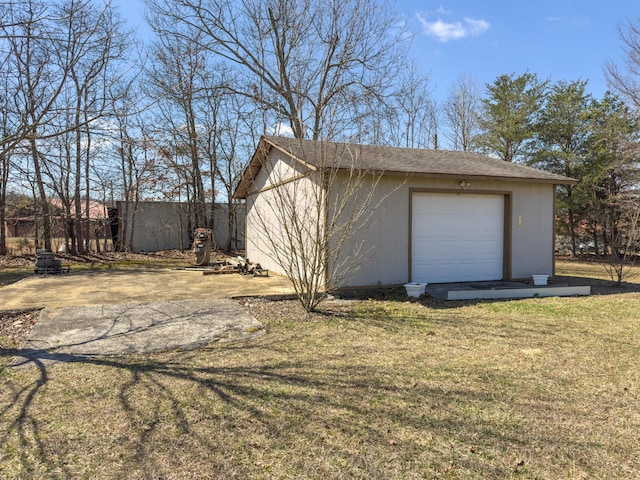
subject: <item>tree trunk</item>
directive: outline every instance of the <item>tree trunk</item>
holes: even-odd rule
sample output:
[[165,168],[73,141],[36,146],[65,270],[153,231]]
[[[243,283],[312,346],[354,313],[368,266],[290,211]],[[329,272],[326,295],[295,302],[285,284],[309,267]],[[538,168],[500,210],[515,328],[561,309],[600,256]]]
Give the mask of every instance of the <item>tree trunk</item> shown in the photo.
[[[84,154],[85,166],[84,164],[85,196],[86,228],[85,235],[87,245],[85,250],[90,250],[91,246],[91,235],[92,231],[91,222],[91,215],[90,204],[91,200],[90,177],[90,154],[92,146],[91,139],[91,133],[89,125],[89,118],[86,108],[83,114],[84,118],[84,127],[86,138],[86,142],[84,150]],[[88,95],[88,91],[85,90],[85,105],[89,104]],[[97,235],[96,237],[96,250],[97,248],[99,251]]]
[[42,217],[43,233],[43,239],[44,249],[48,251],[52,251],[51,234],[51,225],[50,210],[42,176],[40,160],[36,141],[34,137],[31,137],[30,143],[32,158],[34,165],[34,171],[36,176],[36,180],[39,199],[40,209]]
[[3,193],[3,189],[0,185],[0,256],[3,256],[7,255],[6,236],[5,224],[6,218],[6,210],[5,206],[6,196],[4,191]]
[[3,155],[0,158],[0,256],[7,256],[6,233],[5,227],[6,215],[6,197],[8,178],[9,162],[7,156]]
[[195,123],[194,113],[189,110],[188,115],[190,134],[191,138],[189,140],[190,157],[193,177],[192,182],[193,189],[194,219],[194,228],[206,227],[208,223],[206,217],[206,203],[204,191],[204,185],[199,160],[197,140],[197,131]]
[[234,232],[235,222],[235,212],[233,202],[230,195],[227,206],[228,211],[227,214],[228,232],[228,236],[227,241],[225,247],[225,251],[230,252],[231,250],[232,240]]
[[82,153],[81,130],[80,123],[81,95],[78,94],[76,109],[75,128],[75,174],[74,193],[75,215],[75,220],[77,244],[77,254],[85,254],[84,244],[82,209],[81,189]]
[[577,247],[575,229],[575,224],[573,210],[571,207],[568,211],[568,224],[571,246],[571,258],[577,258]]

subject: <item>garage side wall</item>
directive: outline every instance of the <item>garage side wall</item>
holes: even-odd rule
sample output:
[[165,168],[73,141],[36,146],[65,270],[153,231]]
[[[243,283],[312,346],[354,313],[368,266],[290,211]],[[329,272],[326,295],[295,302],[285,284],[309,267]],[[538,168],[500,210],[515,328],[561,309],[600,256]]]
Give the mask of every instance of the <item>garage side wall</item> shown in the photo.
[[554,275],[554,220],[555,216],[554,207],[554,186],[549,184],[522,183],[514,191],[512,213],[512,279],[530,279],[532,274]]
[[324,218],[319,209],[322,203],[318,196],[321,192],[318,185],[316,173],[294,161],[284,153],[274,149],[270,153],[264,164],[254,180],[253,184],[246,198],[246,257],[253,263],[258,263],[264,268],[287,276],[286,265],[292,257],[292,249],[309,252],[317,249],[316,232],[321,228]]
[[411,193],[421,191],[449,192],[458,195],[469,193],[480,193],[503,194],[507,200],[505,224],[505,260],[506,279],[530,278],[532,274],[553,274],[554,258],[554,186],[550,184],[520,183],[467,179],[470,184],[464,191],[460,186],[461,178],[441,179],[422,177],[404,178],[388,175],[382,178],[376,190],[372,206],[379,204],[366,227],[357,232],[344,249],[342,254],[347,255],[358,251],[359,242],[365,242],[369,246],[359,259],[359,269],[347,278],[342,285],[351,286],[397,285],[411,281],[410,222]]

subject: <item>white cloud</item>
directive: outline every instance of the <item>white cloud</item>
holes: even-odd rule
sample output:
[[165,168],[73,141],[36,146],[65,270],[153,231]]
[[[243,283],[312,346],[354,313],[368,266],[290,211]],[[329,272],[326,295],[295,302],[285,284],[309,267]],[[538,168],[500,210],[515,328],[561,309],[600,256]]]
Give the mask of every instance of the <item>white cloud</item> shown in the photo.
[[274,127],[268,128],[269,133],[273,135],[288,137],[294,137],[293,130],[291,127],[282,123],[277,123]]
[[490,28],[489,22],[481,19],[474,19],[465,17],[462,22],[447,23],[440,19],[434,22],[430,22],[420,14],[416,15],[423,27],[424,33],[435,38],[439,41],[443,43],[453,40],[456,40],[471,36],[477,36],[482,34]]
[[546,21],[550,23],[563,23],[570,26],[582,27],[586,27],[590,26],[591,20],[589,17],[585,16],[564,17],[560,16],[552,16],[546,18]]
[[485,32],[490,29],[490,25],[487,21],[480,19],[479,20],[468,18],[464,18],[464,20],[468,26],[467,31],[473,36],[481,35]]

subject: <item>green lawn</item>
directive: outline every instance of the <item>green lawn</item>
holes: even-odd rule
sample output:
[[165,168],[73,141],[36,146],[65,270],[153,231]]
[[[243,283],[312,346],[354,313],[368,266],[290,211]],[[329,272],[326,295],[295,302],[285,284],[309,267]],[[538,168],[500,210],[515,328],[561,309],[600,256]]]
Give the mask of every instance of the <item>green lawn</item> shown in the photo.
[[266,326],[266,334],[247,344],[217,344],[203,350],[134,357],[109,358],[16,370],[0,369],[0,478],[122,478],[157,479],[250,478],[418,478],[627,479],[640,477],[640,294],[636,283],[610,288],[601,265],[583,262],[558,262],[557,273],[571,280],[581,276],[596,285],[591,297],[547,298],[492,302],[462,302],[410,301],[398,294],[327,303],[321,313],[305,316],[294,302],[251,301],[248,307]]

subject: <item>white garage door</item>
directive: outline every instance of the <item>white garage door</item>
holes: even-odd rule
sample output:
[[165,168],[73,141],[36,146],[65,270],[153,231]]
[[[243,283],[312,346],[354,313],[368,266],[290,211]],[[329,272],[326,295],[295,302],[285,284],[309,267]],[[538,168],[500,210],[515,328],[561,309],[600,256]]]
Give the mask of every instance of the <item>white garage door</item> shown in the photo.
[[498,280],[503,278],[504,220],[504,195],[414,193],[412,197],[412,281],[438,283],[468,281]]

